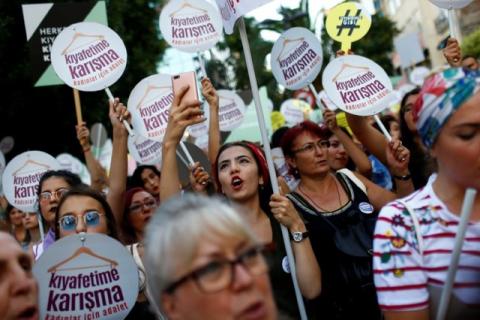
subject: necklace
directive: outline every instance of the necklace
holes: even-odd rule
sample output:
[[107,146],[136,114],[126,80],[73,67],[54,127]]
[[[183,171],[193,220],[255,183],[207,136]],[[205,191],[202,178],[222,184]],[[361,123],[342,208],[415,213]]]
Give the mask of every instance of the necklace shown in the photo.
[[[313,199],[309,197],[305,190],[299,184],[298,188],[299,190],[310,202],[312,204],[323,212],[331,212],[331,210],[327,210],[323,208],[315,201]],[[337,180],[335,177],[334,178],[333,176],[336,189],[338,202],[338,208],[342,207],[341,206],[341,198]]]

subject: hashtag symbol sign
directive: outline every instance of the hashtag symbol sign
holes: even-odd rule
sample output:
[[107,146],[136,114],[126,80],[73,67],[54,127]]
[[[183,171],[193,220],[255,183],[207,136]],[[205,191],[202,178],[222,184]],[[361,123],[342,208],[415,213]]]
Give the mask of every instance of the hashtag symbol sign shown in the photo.
[[349,29],[348,35],[351,36],[355,28],[361,28],[359,27],[361,26],[357,25],[358,21],[362,18],[360,17],[361,9],[358,9],[355,16],[349,16],[351,10],[347,9],[345,15],[343,16],[338,17],[341,21],[340,25],[336,26],[338,30],[337,36],[341,36],[340,35],[344,29]]

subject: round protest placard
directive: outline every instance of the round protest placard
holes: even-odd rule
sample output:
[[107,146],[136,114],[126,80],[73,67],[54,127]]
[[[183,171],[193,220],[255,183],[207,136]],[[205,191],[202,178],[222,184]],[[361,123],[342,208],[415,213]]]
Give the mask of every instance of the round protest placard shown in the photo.
[[133,307],[138,295],[138,269],[132,256],[122,244],[112,238],[102,234],[90,234],[83,233],[72,235],[55,241],[34,265],[33,272],[39,287],[39,300],[40,318],[45,320],[64,319],[124,319]]
[[388,76],[384,70],[376,63],[364,57],[355,55],[345,55],[337,58],[331,61],[326,67],[322,76],[322,84],[329,98],[341,109],[346,112],[357,115],[364,116],[373,115],[388,107],[392,99],[392,85]]
[[296,90],[304,87],[311,83],[318,75],[322,66],[323,52],[320,42],[311,31],[305,28],[295,27],[283,33],[275,43],[272,49],[271,56],[271,66],[273,74],[278,83],[291,90]]
[[165,133],[168,123],[169,110],[173,101],[174,95],[172,89],[171,76],[164,74],[156,74],[143,79],[132,90],[128,99],[128,109],[132,115],[132,124],[136,131],[143,136],[149,139],[161,142]]
[[97,91],[105,89],[116,82],[122,75],[125,69],[127,61],[127,52],[124,44],[121,38],[112,30],[106,26],[98,23],[90,22],[82,22],[73,24],[66,28],[56,37],[51,49],[51,59],[53,68],[59,77],[69,86],[77,89],[81,91]]
[[219,98],[219,123],[221,131],[231,131],[239,126],[243,121],[246,108],[245,104],[239,95],[232,91],[228,90],[219,90],[217,91]]
[[429,75],[430,71],[431,70],[424,66],[420,66],[415,68],[410,72],[409,79],[411,83],[417,86],[422,86],[425,78]]
[[438,7],[445,9],[459,9],[464,7],[471,3],[474,0],[429,0],[430,2],[434,4]]
[[293,98],[302,100],[306,102],[313,108],[317,107],[316,106],[316,103],[314,94],[312,93],[311,89],[307,88],[301,88],[303,89],[296,90],[293,94]]
[[338,109],[338,108],[328,96],[323,89],[319,94],[319,98],[327,108],[331,110],[335,110]]
[[83,163],[77,158],[70,154],[66,153],[61,154],[57,155],[56,159],[63,170],[66,170],[76,174],[81,178],[82,182],[86,183],[86,184],[90,185],[91,180],[90,174],[87,168],[84,163]]
[[206,152],[208,152],[208,145],[209,139],[208,135],[204,135],[195,139],[194,143],[197,147]]
[[172,0],[162,10],[159,21],[160,30],[165,40],[173,47],[179,50],[189,52],[196,52],[206,50],[212,48],[221,39],[223,26],[221,17],[217,9],[205,0]]
[[345,2],[333,8],[328,14],[326,20],[326,29],[329,36],[336,41],[341,43],[341,50],[347,53],[350,48],[351,50],[351,43],[357,41],[366,35],[371,25],[371,16],[363,6],[355,2]]
[[35,211],[35,206],[37,199],[37,192],[39,180],[44,173],[49,170],[57,170],[61,168],[57,160],[47,153],[39,151],[28,151],[16,156],[7,165],[3,173],[2,180],[4,192],[7,199],[10,204],[19,209],[26,212],[30,212]]
[[284,116],[281,112],[277,111],[272,111],[270,114],[270,118],[272,126],[272,131],[275,131],[284,125],[286,121]]
[[129,152],[135,160],[137,162],[143,165],[155,165],[161,163],[162,153],[162,145],[160,142],[148,139],[140,135],[136,135],[134,136],[129,136],[128,141],[128,148]]
[[102,123],[98,122],[94,124],[93,124],[90,130],[91,136],[90,134],[90,139],[93,145],[97,148],[102,148],[104,145],[108,137],[107,131],[106,130]]
[[285,121],[290,125],[294,125],[308,119],[308,115],[312,110],[309,104],[302,100],[298,99],[288,99],[283,102],[280,108],[281,114],[285,117]]
[[193,125],[192,125],[187,128],[188,134],[195,138],[198,138],[208,134],[209,126],[209,117],[208,119],[209,113],[208,108],[204,108],[204,114],[203,116],[206,120],[200,123]]

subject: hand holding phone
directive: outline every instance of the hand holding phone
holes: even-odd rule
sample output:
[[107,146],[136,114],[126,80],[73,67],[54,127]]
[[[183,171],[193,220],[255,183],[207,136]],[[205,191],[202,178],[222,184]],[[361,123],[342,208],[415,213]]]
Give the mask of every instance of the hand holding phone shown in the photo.
[[188,103],[191,103],[199,100],[197,84],[195,71],[189,71],[191,72],[186,72],[175,75],[172,76],[172,87],[174,96],[177,96],[180,92],[182,88],[187,86],[189,87],[187,91],[184,95],[182,99]]

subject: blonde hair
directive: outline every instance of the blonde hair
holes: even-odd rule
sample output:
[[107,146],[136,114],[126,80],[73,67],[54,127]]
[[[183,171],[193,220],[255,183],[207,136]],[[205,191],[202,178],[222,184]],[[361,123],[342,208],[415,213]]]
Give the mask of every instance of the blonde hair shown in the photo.
[[157,311],[162,311],[160,303],[162,293],[174,280],[175,271],[181,266],[190,266],[195,256],[198,245],[204,238],[213,235],[226,238],[235,237],[246,240],[252,243],[258,243],[255,236],[239,213],[229,205],[217,198],[206,197],[187,193],[182,196],[178,196],[167,201],[158,208],[146,229],[145,238],[145,263],[148,285]]

